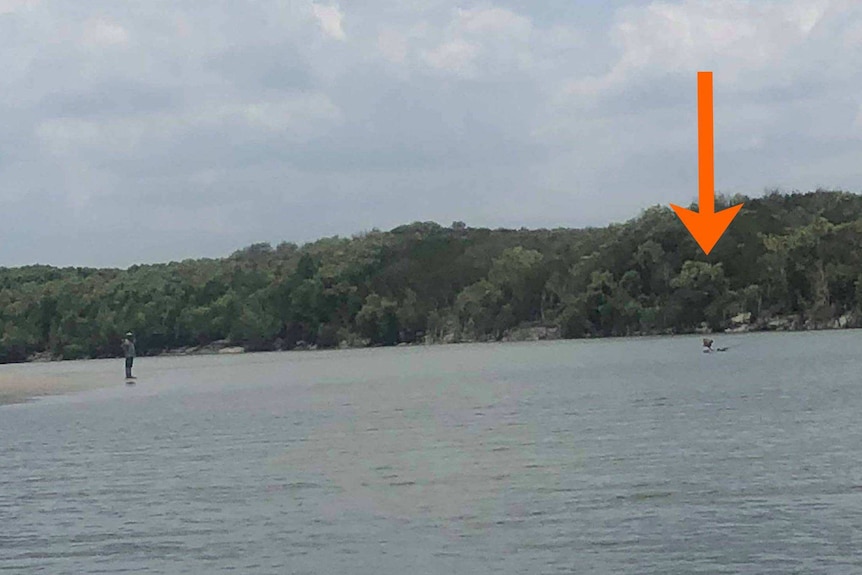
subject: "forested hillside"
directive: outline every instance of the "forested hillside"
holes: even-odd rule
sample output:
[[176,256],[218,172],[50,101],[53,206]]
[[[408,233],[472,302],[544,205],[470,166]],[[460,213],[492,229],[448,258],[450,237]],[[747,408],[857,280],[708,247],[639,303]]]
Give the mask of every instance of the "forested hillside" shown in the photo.
[[725,329],[742,321],[756,328],[858,326],[862,308],[862,197],[851,193],[819,191],[805,194],[771,194],[761,198],[720,198],[720,207],[745,201],[744,208],[710,255],[706,257],[668,207],[653,207],[627,223],[596,229],[496,230],[418,223],[349,238],[328,238],[309,244],[253,245],[224,258],[135,266],[127,270],[46,267],[0,268],[0,362],[22,361],[40,353],[57,358],[105,357],[120,354],[120,334],[132,329],[143,354],[223,340],[252,350],[392,344],[417,342],[497,340],[529,327],[544,326],[567,338]]

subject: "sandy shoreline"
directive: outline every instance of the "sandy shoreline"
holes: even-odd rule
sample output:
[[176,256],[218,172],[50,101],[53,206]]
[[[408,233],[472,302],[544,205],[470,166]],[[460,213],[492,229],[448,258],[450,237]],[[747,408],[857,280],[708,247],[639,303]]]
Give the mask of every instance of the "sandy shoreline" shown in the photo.
[[59,395],[103,387],[110,383],[105,379],[100,377],[77,378],[40,374],[29,374],[18,372],[0,373],[0,406],[4,405],[27,402],[39,397]]

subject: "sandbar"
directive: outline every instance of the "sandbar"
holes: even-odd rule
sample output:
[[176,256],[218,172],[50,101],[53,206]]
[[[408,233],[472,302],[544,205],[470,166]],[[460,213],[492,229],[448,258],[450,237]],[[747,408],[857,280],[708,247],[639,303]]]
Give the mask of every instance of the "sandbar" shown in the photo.
[[0,370],[0,405],[26,402],[39,397],[64,394],[102,387],[110,384],[109,378],[101,377],[89,377],[85,374],[74,374],[78,377],[38,373],[28,374],[25,369],[6,372]]

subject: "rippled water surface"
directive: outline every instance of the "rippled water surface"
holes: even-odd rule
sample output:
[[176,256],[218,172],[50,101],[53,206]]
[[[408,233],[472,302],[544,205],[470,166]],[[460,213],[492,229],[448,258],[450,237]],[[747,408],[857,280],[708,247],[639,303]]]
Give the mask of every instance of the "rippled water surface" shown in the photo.
[[0,573],[315,573],[328,574],[639,573],[861,573],[862,561],[862,332],[844,332],[718,337],[727,353],[701,354],[697,338],[661,338],[173,358],[140,358],[135,387],[122,384],[122,360],[23,367],[85,378],[116,368],[116,386],[0,408]]

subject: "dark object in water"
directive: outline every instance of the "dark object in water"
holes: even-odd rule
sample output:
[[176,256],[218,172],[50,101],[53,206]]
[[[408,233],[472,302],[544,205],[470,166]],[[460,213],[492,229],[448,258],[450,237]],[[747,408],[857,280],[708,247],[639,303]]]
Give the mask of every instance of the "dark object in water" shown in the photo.
[[704,349],[703,350],[704,353],[708,353],[713,351],[720,352],[726,351],[728,349],[727,347],[717,348],[713,349],[712,346],[715,341],[707,337],[702,339]]

